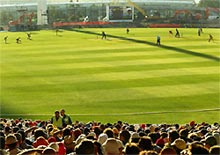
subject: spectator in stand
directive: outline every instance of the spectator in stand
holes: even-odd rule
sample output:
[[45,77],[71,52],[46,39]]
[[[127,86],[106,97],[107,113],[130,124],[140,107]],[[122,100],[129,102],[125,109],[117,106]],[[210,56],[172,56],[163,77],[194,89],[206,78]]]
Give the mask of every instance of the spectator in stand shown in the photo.
[[89,154],[90,155],[94,155],[95,151],[95,147],[93,142],[90,140],[83,140],[82,142],[75,147],[75,151],[77,155],[84,155]]
[[136,143],[127,143],[124,150],[124,155],[139,155],[140,151],[140,149]]
[[218,145],[211,147],[209,150],[209,154],[212,155],[219,155],[220,153],[220,146],[216,146]]
[[63,121],[58,110],[57,111],[56,109],[55,114],[51,119],[51,124],[55,125],[53,126],[59,129],[62,129],[63,127]]
[[114,138],[108,138],[106,142],[103,144],[104,152],[105,155],[120,155],[121,150],[122,146],[120,142],[118,142],[120,141]]
[[63,127],[66,127],[68,125],[72,125],[72,121],[70,117],[70,116],[65,114],[65,110],[63,108],[60,112],[62,119],[63,123]]
[[175,149],[176,153],[179,155],[181,151],[182,151],[187,148],[186,142],[182,139],[179,138],[177,139],[170,145],[174,147],[172,148]]
[[15,135],[13,134],[9,134],[5,139],[6,150],[7,148],[10,155],[16,155],[20,152],[22,151],[18,148],[18,141]]
[[190,145],[189,148],[190,155],[209,155],[209,153],[208,149],[206,149],[203,145],[194,143]]
[[122,141],[123,145],[124,145],[129,142],[131,135],[128,130],[122,130],[119,135],[119,139]]
[[176,151],[172,148],[163,148],[160,153],[159,155],[177,155]]

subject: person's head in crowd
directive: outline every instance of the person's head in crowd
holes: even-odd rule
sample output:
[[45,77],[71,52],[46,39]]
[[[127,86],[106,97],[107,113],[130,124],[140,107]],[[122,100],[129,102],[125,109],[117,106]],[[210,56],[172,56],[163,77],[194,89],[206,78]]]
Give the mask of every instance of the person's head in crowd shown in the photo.
[[78,128],[73,131],[74,139],[75,141],[82,133],[82,131]]
[[116,138],[119,136],[119,130],[115,127],[114,126],[112,130],[113,132],[113,137]]
[[10,134],[6,136],[5,139],[5,143],[6,147],[9,151],[10,154],[18,154],[20,151],[18,147],[18,141],[15,135],[14,134]]
[[125,145],[124,154],[125,155],[138,155],[139,154],[141,150],[140,149],[136,143],[128,143]]
[[153,150],[153,146],[152,141],[150,137],[144,136],[145,137],[141,137],[139,141],[138,145],[141,150]]
[[36,148],[41,145],[46,146],[50,145],[48,144],[50,143],[46,140],[48,139],[46,139],[42,136],[39,137],[34,141],[32,145],[33,145],[34,148]]
[[137,132],[133,132],[131,133],[130,142],[137,143],[139,142],[140,137],[138,133]]
[[157,132],[151,132],[153,133],[149,133],[148,135],[151,139],[153,144],[155,144],[157,139],[160,138],[160,134]]
[[171,130],[168,134],[169,142],[172,143],[177,139],[179,138],[179,133],[175,130]]
[[59,150],[59,146],[57,142],[51,142],[48,146],[48,147],[53,148],[56,152],[57,154]]
[[213,146],[218,144],[217,143],[217,142],[214,136],[207,136],[205,139],[204,144],[205,142],[205,147],[208,149]]
[[102,144],[98,143],[100,142],[95,141],[93,142],[94,144],[95,154],[98,155],[103,155],[104,153],[103,154],[103,149]]
[[46,147],[42,152],[42,155],[57,155],[56,149],[55,151],[54,149],[50,147]]
[[128,130],[122,130],[119,134],[119,138],[122,142],[124,145],[129,142],[131,135]]
[[71,129],[67,127],[63,129],[63,137],[73,134],[71,132]]
[[114,136],[114,134],[111,128],[107,128],[102,132],[106,134],[107,134],[108,138],[113,138]]
[[175,150],[177,153],[178,154],[180,154],[181,151],[187,148],[187,144],[186,143],[183,139],[179,138],[177,139],[172,143],[171,144],[171,145]]
[[165,143],[164,139],[162,137],[158,139],[157,138],[156,145],[162,148],[164,147]]
[[4,128],[4,133],[6,136],[12,132],[12,131],[11,127],[7,126]]
[[22,137],[20,133],[16,133],[13,135],[15,135],[18,141],[18,142],[19,148],[22,143]]
[[55,142],[57,142],[56,138],[52,136],[48,138],[48,142],[50,143]]
[[102,132],[99,126],[95,126],[93,130],[96,135],[97,138]]
[[212,146],[209,150],[209,155],[220,155],[220,146],[214,145],[216,146]]
[[213,135],[215,138],[218,146],[219,145],[220,147],[220,133],[218,132],[213,132],[212,136]]
[[188,136],[188,138],[192,140],[193,141],[201,141],[202,138],[199,136],[197,135],[199,134],[192,132],[194,133],[189,133]]
[[73,151],[74,151],[75,145],[76,145],[74,141],[74,137],[70,135],[68,135],[64,137],[64,145],[66,148],[66,152],[69,153]]
[[34,130],[34,134],[35,140],[39,137],[43,137],[47,139],[47,138],[46,134],[42,128],[37,128],[39,129]]
[[188,136],[189,130],[187,129],[181,129],[179,132],[180,138],[186,140]]
[[189,144],[189,149],[190,155],[209,155],[209,153],[208,149],[203,146],[204,145],[194,143],[190,145]]
[[101,144],[103,144],[108,138],[107,134],[103,133],[101,133],[98,137],[97,141]]
[[95,147],[93,142],[90,140],[83,140],[82,142],[75,147],[75,151],[77,155],[81,155],[88,154],[86,155],[90,154],[88,155],[94,155],[95,151]]
[[157,155],[159,154],[155,151],[151,150],[146,151],[148,150],[143,150],[145,151],[142,151],[138,154],[141,155]]
[[175,149],[167,147],[165,148],[163,148],[160,153],[159,155],[177,155],[176,151],[175,150]]
[[103,145],[105,155],[113,155],[111,154],[116,155],[120,155],[121,147],[122,147],[118,140],[114,138],[108,138],[104,144]]

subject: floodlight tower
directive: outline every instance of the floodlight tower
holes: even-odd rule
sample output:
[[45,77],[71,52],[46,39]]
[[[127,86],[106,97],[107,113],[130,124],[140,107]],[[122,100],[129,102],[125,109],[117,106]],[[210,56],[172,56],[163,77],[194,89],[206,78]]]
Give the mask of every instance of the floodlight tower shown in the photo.
[[47,4],[47,0],[38,0],[37,13],[37,25],[47,25],[48,23],[48,15]]

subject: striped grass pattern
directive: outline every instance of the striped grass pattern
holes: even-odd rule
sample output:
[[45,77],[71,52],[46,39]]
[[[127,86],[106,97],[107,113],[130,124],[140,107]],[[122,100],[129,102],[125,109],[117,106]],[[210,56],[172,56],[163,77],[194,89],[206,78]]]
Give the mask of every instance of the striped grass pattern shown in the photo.
[[[41,119],[48,120],[56,109],[65,108],[68,115],[69,113],[73,120],[85,121],[90,121],[113,122],[119,120],[126,121],[132,123],[184,123],[193,120],[200,122],[205,121],[209,122],[218,121],[220,118],[220,99],[219,74],[220,76],[219,59],[220,53],[219,49],[220,41],[219,37],[220,33],[220,29],[205,29],[201,37],[197,36],[197,29],[179,29],[182,38],[176,38],[167,33],[173,28],[154,29],[144,28],[131,28],[129,34],[126,34],[126,29],[120,28],[84,28],[82,29],[64,30],[56,35],[55,31],[51,30],[35,31],[31,32],[32,36],[32,40],[27,40],[25,32],[4,32],[0,33],[0,37],[8,36],[8,44],[1,43],[1,117]],[[161,38],[161,46],[156,46],[156,37],[159,34]],[[107,35],[107,40],[102,40],[100,35],[103,30]],[[215,41],[208,42],[208,34],[212,34]],[[15,42],[16,37],[21,37],[21,45]]]

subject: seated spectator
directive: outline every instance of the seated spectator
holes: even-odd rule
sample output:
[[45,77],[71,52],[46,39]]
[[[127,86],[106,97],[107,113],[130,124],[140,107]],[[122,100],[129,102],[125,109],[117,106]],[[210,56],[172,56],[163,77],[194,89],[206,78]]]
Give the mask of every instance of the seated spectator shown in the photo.
[[15,135],[13,134],[8,134],[5,139],[6,150],[7,148],[10,155],[16,155],[20,152],[22,151],[18,148],[18,141]]
[[124,155],[139,155],[140,151],[140,149],[136,143],[127,143],[123,152],[124,152]]
[[163,148],[160,153],[159,155],[177,155],[176,151],[172,148]]
[[212,146],[209,150],[209,155],[220,155],[220,146],[215,145],[217,146]]
[[189,145],[189,151],[191,155],[209,155],[209,152],[207,148],[206,149],[203,145],[192,143],[194,144]]
[[120,155],[120,154],[122,151],[122,145],[120,141],[114,138],[108,138],[107,140],[103,145],[105,155]]
[[75,151],[77,155],[84,155],[88,154],[93,155],[95,152],[95,148],[94,143],[90,140],[83,140],[82,142],[75,147]]
[[180,154],[181,151],[187,148],[186,142],[182,139],[179,138],[175,140],[171,145],[171,147],[172,145],[175,150],[177,154]]

